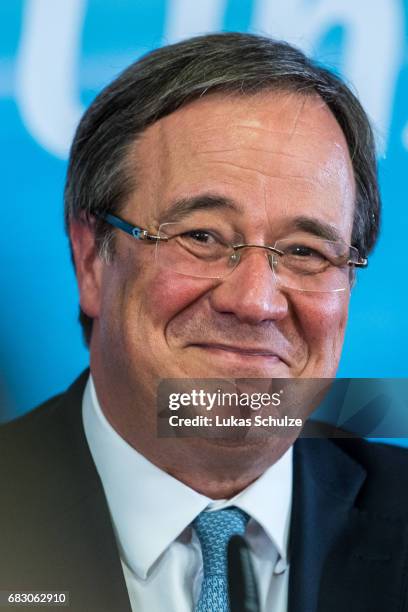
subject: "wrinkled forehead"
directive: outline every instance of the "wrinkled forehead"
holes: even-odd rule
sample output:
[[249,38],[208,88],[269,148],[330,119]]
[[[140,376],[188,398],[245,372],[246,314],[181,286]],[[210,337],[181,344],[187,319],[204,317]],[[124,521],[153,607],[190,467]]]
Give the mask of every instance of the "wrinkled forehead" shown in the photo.
[[311,145],[320,143],[322,138],[329,151],[334,147],[342,147],[345,143],[344,135],[336,120],[323,100],[317,95],[301,95],[288,92],[276,92],[245,96],[213,94],[194,102],[157,122],[144,134],[158,145],[160,141],[167,144],[187,146],[192,149],[205,150],[209,147],[222,147],[228,143],[232,146],[243,144],[248,146],[261,144],[271,137],[278,142],[283,138],[282,142],[312,140]]
[[325,194],[331,192],[338,201],[354,201],[354,182],[352,165],[344,135],[334,116],[321,98],[315,94],[303,95],[285,92],[272,92],[246,96],[212,94],[190,104],[155,123],[144,132],[135,148],[139,177],[138,183],[156,212],[173,198],[182,196],[183,191],[191,193],[238,181],[244,198],[254,190],[261,189],[264,194],[273,193],[285,183],[285,188],[293,186],[294,198],[297,189]]

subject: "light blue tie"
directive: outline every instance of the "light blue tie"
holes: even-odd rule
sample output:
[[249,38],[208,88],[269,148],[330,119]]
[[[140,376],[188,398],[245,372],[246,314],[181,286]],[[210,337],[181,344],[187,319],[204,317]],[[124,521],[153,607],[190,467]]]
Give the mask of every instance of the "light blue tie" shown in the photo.
[[222,510],[210,512],[201,512],[192,524],[199,539],[202,551],[204,575],[199,598],[194,612],[229,612],[230,608],[229,603],[227,573],[227,547],[229,539],[236,534],[243,535],[249,518],[245,512],[235,507],[231,507]]

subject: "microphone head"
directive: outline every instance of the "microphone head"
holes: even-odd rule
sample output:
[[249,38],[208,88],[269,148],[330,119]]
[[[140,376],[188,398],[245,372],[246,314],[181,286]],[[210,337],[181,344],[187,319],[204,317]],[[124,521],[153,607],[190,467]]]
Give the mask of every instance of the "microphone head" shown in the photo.
[[228,546],[228,579],[230,603],[230,608],[231,612],[260,612],[257,585],[248,547],[244,538],[239,535],[233,535],[229,541]]

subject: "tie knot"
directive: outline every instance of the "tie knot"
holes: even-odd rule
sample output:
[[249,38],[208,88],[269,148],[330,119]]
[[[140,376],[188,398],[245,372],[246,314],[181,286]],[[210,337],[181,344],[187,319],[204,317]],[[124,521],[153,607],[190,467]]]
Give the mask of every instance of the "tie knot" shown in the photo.
[[242,535],[244,534],[249,517],[245,512],[235,507],[232,507],[217,511],[202,511],[193,522],[193,526],[199,539],[202,548],[204,576],[213,575],[226,575],[227,557],[227,550],[228,542],[233,535]]

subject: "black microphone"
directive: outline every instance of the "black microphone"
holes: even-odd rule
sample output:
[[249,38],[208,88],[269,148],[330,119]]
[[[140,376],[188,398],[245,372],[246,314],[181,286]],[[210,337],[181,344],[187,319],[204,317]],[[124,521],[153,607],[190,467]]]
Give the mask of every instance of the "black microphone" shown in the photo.
[[229,541],[228,546],[228,580],[230,604],[230,612],[260,612],[259,600],[257,586],[249,550],[244,538],[239,535],[233,535]]

